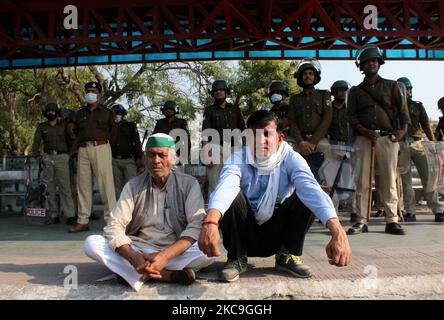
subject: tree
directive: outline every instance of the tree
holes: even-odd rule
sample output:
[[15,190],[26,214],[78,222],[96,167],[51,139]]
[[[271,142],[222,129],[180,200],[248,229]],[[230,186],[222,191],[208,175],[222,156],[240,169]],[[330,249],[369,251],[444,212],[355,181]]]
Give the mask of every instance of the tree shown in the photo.
[[269,106],[270,104],[267,96],[270,83],[274,80],[280,80],[286,82],[289,86],[290,90],[290,94],[298,93],[300,89],[296,84],[293,74],[296,68],[296,63],[280,60],[276,61],[270,60],[245,60],[239,62],[239,69],[236,73],[238,76],[233,85],[233,89],[236,103],[243,109],[244,115],[248,115],[255,111]]
[[208,92],[213,81],[217,79],[226,79],[233,90],[231,99],[240,106],[246,116],[256,110],[269,105],[267,95],[268,87],[272,80],[282,80],[288,83],[293,94],[299,90],[292,76],[296,63],[284,61],[252,61],[230,62],[213,61],[211,62],[176,62],[130,65],[115,65],[4,71],[0,71],[0,128],[3,148],[12,154],[21,154],[32,142],[33,134],[38,123],[44,120],[41,112],[48,101],[55,101],[63,108],[77,110],[84,102],[84,84],[89,81],[98,81],[103,88],[102,104],[109,107],[118,102],[128,106],[128,119],[137,122],[141,128],[153,129],[156,119],[162,117],[160,108],[166,100],[175,100],[181,108],[181,117],[189,120],[193,139],[198,139],[199,135],[201,115],[204,107],[213,101]]

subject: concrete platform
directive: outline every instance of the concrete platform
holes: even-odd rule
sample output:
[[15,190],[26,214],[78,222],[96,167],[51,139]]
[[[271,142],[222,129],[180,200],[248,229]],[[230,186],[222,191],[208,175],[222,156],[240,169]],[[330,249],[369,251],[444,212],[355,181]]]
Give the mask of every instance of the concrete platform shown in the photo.
[[[242,275],[239,282],[229,284],[217,282],[216,270],[222,267],[225,257],[221,257],[207,272],[199,272],[197,283],[188,287],[150,282],[138,293],[114,280],[96,281],[111,274],[106,268],[100,266],[84,255],[82,249],[83,241],[88,235],[100,233],[103,226],[103,221],[91,221],[91,231],[78,234],[68,234],[66,225],[37,226],[24,224],[23,217],[0,215],[0,299],[187,299],[382,299],[444,299],[444,223],[435,223],[431,214],[420,210],[417,223],[403,223],[407,232],[406,236],[385,235],[383,218],[373,218],[370,224],[370,232],[349,237],[353,252],[352,264],[344,268],[329,266],[325,252],[325,247],[330,238],[327,230],[316,222],[307,236],[303,260],[313,268],[314,276],[310,279],[296,279],[274,270],[274,258],[249,258],[249,271]],[[73,266],[77,269],[78,285],[76,289],[69,281]],[[344,229],[349,226],[348,218],[343,216]],[[67,280],[68,286],[63,286]]]

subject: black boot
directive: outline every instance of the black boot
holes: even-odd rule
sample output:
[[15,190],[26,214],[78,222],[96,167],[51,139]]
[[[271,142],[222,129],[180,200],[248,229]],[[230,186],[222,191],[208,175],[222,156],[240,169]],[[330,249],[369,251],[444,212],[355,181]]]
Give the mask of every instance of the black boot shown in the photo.
[[444,222],[444,213],[436,213],[435,216],[435,222]]
[[400,225],[397,223],[388,223],[385,228],[385,232],[388,233],[396,235],[405,235],[405,233],[404,229],[402,229],[401,225]]
[[407,222],[415,222],[416,220],[416,215],[411,213],[406,213],[404,216],[404,221]]

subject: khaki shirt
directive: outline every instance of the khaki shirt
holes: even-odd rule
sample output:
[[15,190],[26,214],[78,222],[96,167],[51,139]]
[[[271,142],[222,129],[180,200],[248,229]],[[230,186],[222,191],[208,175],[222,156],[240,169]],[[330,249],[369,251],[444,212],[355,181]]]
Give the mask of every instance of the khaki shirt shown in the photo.
[[421,129],[425,132],[428,137],[433,136],[432,131],[429,123],[429,119],[425,109],[421,102],[414,101],[409,99],[408,102],[408,107],[411,121],[411,125],[409,126],[408,133],[411,136],[418,137],[422,137]]
[[[290,97],[288,116],[291,134],[295,139],[298,144],[305,140],[309,141],[312,143],[316,144],[327,135],[332,119],[331,95],[329,91],[313,89],[305,89],[300,93]],[[306,139],[306,135],[311,135],[311,138]]]
[[119,156],[127,158],[132,157],[136,160],[142,159],[142,148],[138,131],[137,130],[137,125],[133,122],[122,120],[121,122],[116,124],[116,136],[111,143],[112,154],[114,158],[115,157]]
[[[406,124],[410,124],[410,119],[406,101],[402,96],[396,81],[384,79],[379,76],[374,85],[369,84],[364,81],[361,85],[365,86],[374,96],[385,102],[385,104],[391,106],[390,110],[385,109],[383,106],[379,106],[367,93],[357,86],[352,87],[349,91],[347,102],[347,114],[349,122],[352,128],[355,129],[358,123],[371,130],[382,130],[391,132],[404,127]],[[399,127],[395,129],[394,121],[399,122]]]
[[225,101],[225,107],[223,108],[215,103],[211,106],[207,106],[204,111],[202,131],[209,128],[217,130],[219,134],[221,146],[223,142],[223,129],[240,129],[242,132],[246,127],[245,122],[241,111],[239,107]]
[[353,131],[350,127],[347,118],[347,109],[345,104],[340,108],[336,107],[334,101],[332,104],[332,121],[329,130],[329,137],[331,141],[338,141],[351,142]]
[[48,121],[39,124],[35,131],[32,149],[32,153],[35,155],[39,154],[39,151],[42,140],[45,154],[51,151],[49,150],[54,150],[60,153],[64,153],[69,151],[66,127],[66,123],[65,120],[57,120],[55,126],[51,126]]
[[77,111],[75,120],[76,124],[77,140],[79,142],[99,140],[111,140],[115,138],[116,132],[115,126],[114,116],[113,112],[109,109],[99,104],[94,110],[90,111],[88,107],[83,107]]

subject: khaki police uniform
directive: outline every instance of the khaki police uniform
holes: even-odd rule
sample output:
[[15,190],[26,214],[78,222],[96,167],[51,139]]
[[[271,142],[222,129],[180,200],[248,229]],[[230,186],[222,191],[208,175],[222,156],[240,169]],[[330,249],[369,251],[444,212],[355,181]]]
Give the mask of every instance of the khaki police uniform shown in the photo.
[[[206,129],[212,129],[217,130],[219,137],[219,145],[214,150],[219,150],[220,164],[214,164],[211,166],[207,167],[208,187],[208,196],[210,195],[217,185],[218,179],[223,166],[223,148],[219,147],[224,145],[232,147],[234,142],[230,141],[224,141],[223,136],[223,129],[229,129],[231,130],[238,129],[242,131],[246,129],[245,122],[240,108],[228,102],[224,102],[221,106],[215,102],[214,104],[206,107],[204,111],[204,116],[202,128],[202,132]],[[214,144],[216,142],[208,142]]]
[[111,142],[112,158],[113,156],[112,163],[115,191],[116,191],[116,199],[118,199],[124,186],[129,180],[137,175],[137,164],[139,164],[143,161],[142,156],[142,148],[136,124],[123,119],[121,122],[116,124],[116,138]]
[[57,186],[60,198],[60,211],[64,214],[67,219],[75,216],[75,210],[71,192],[69,164],[69,151],[66,132],[66,122],[63,120],[58,120],[54,126],[50,125],[48,121],[39,124],[35,132],[32,150],[34,155],[39,154],[40,145],[43,141],[44,156],[43,154],[43,182],[46,183],[48,192],[47,199],[47,205],[50,217],[55,218],[60,216],[58,208],[58,203],[56,193]]
[[[363,86],[375,96],[384,101],[385,105],[392,106],[391,110],[377,104],[360,86],[355,86],[350,89],[348,97],[348,119],[351,127],[355,128],[359,124],[370,130],[381,130],[381,136],[375,141],[375,164],[380,176],[379,183],[379,189],[386,217],[386,223],[398,223],[397,211],[398,207],[397,174],[399,143],[391,141],[390,136],[397,126],[401,128],[410,123],[410,119],[407,106],[395,81],[384,79],[378,76],[377,81],[373,84],[369,84],[364,81],[359,85]],[[354,145],[357,161],[355,168],[360,174],[357,179],[356,201],[357,211],[360,222],[364,223],[366,218],[368,199],[369,175],[371,159],[371,141],[358,133]]]
[[[433,135],[429,122],[428,116],[422,103],[408,99],[408,106],[411,122],[406,139],[409,147],[405,151],[407,152],[401,153],[400,157],[406,157],[406,162],[408,165],[406,173],[401,175],[402,179],[403,192],[404,196],[404,206],[407,213],[416,214],[416,204],[415,193],[412,187],[411,160],[413,161],[417,169],[423,186],[428,184],[428,171],[427,159],[425,155],[423,146],[421,142],[422,135],[422,131],[426,132],[427,137],[432,137]],[[426,193],[426,188],[424,187],[424,196],[429,206],[434,214],[443,212],[443,208],[438,199],[438,192],[434,190]]]
[[[342,169],[341,177],[347,177],[347,179],[352,179],[356,178],[356,174],[353,169],[353,165],[355,162],[355,154],[351,147],[355,138],[354,130],[349,126],[347,115],[347,107],[345,102],[339,108],[333,100],[332,105],[332,121],[328,130],[329,140],[331,149],[326,154],[325,165],[323,174],[325,175],[327,185],[332,186],[337,173],[344,154],[348,153],[349,158],[344,163]],[[351,198],[350,207],[344,208],[353,213],[356,211],[355,204],[355,194],[354,192],[350,194]],[[355,189],[355,183],[353,180],[347,181],[340,181],[340,186],[346,187],[351,189]],[[336,191],[332,200],[338,211],[339,201]]]
[[92,190],[93,174],[96,178],[101,198],[104,205],[104,217],[107,222],[110,214],[116,203],[116,197],[113,178],[112,161],[112,155],[110,141],[115,138],[115,125],[113,112],[102,105],[98,105],[95,109],[91,110],[87,107],[82,107],[76,114],[77,141],[78,147],[77,181],[78,203],[78,224],[88,224],[91,213],[93,188]]
[[289,111],[288,115],[291,135],[295,138],[297,145],[304,141],[307,141],[316,145],[320,144],[316,150],[317,151],[322,152],[322,144],[329,144],[326,138],[332,119],[331,96],[329,91],[310,88],[290,97],[289,106]]

